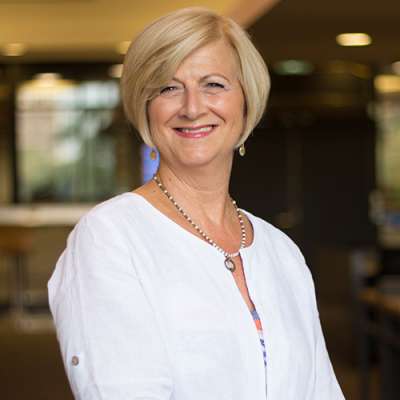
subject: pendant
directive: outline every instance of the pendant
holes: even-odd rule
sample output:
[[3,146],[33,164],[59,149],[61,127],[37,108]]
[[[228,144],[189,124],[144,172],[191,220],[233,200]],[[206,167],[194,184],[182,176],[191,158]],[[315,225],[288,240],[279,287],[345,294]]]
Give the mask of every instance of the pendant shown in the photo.
[[227,257],[226,257],[224,262],[225,266],[229,271],[234,272],[235,270],[235,264],[231,258]]

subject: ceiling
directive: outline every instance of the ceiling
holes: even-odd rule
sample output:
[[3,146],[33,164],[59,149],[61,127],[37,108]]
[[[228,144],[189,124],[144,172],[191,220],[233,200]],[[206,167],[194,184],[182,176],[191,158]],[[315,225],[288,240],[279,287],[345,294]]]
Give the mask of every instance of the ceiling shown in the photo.
[[[354,0],[337,0],[333,1],[311,0],[282,0],[276,7],[272,8],[268,14],[260,17],[250,28],[252,34],[267,61],[291,58],[298,58],[307,59],[314,62],[324,62],[330,60],[349,60],[379,66],[385,65],[394,61],[400,60],[400,0],[382,0],[376,1]],[[372,44],[365,47],[343,47],[336,44],[335,39],[336,35],[343,32],[365,32],[372,36]]]
[[77,59],[94,60],[113,60],[122,58],[115,50],[117,44],[123,41],[129,41],[147,24],[159,16],[176,9],[191,6],[205,6],[222,14],[231,16],[244,26],[250,25],[258,15],[262,14],[279,0],[203,0],[197,1],[177,0],[34,0],[0,0],[0,48],[8,43],[22,43],[27,45],[26,55],[17,58],[28,61],[37,60]]
[[[268,62],[290,58],[306,59],[315,62],[322,62],[334,59],[339,59],[383,65],[400,59],[400,0],[381,0],[377,2],[361,0],[337,0],[333,2],[318,0],[208,0],[197,1],[177,0],[112,0],[0,0],[0,46],[13,42],[20,42],[27,45],[27,53],[21,57],[13,57],[13,62],[47,60],[105,60],[114,61],[122,59],[115,49],[116,44],[130,39],[154,18],[177,8],[196,5],[202,5],[234,18],[249,29],[256,43]],[[366,32],[372,36],[373,42],[370,46],[355,48],[344,48],[337,45],[334,37],[341,32]],[[1,56],[0,61],[7,62],[12,58]]]

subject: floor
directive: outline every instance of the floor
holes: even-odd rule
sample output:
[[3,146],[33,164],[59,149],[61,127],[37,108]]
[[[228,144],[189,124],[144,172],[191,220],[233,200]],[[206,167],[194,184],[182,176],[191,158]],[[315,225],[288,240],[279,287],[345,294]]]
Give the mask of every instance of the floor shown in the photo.
[[41,400],[72,400],[73,398],[68,385],[61,362],[57,341],[54,331],[49,326],[49,317],[43,317],[39,320],[30,321],[22,328],[12,319],[4,316],[0,320],[0,353],[1,361],[0,366],[1,400],[18,400],[22,399]]

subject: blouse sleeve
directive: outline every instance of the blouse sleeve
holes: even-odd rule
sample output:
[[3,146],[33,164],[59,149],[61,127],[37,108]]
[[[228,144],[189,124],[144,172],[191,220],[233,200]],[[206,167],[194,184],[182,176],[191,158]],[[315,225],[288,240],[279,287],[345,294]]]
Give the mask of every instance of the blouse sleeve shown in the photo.
[[320,321],[313,278],[302,253],[296,244],[289,238],[288,242],[290,250],[297,260],[301,269],[305,284],[304,286],[307,298],[311,308],[313,328],[315,363],[314,388],[314,392],[311,398],[317,400],[321,399],[326,400],[344,400],[344,397],[335,375],[327,349]]
[[315,392],[314,399],[339,400],[344,400],[344,396],[338,383],[329,358],[320,322],[318,315],[315,316],[315,330],[316,340],[315,344],[316,348],[316,377]]
[[171,370],[162,336],[154,318],[151,306],[136,275],[130,254],[121,234],[116,230],[95,217],[84,217],[77,225],[68,238],[67,246],[57,262],[55,270],[48,284],[50,308],[54,319],[57,335],[66,372],[75,398],[85,400],[109,400],[169,400],[172,392],[172,383]]
[[340,400],[344,400],[343,394],[339,385],[333,369],[327,349],[322,329],[317,306],[315,290],[313,279],[307,266],[304,261],[304,267],[306,270],[309,282],[310,294],[312,298],[314,333],[315,343],[314,341],[315,351],[315,377],[314,394],[313,399]]

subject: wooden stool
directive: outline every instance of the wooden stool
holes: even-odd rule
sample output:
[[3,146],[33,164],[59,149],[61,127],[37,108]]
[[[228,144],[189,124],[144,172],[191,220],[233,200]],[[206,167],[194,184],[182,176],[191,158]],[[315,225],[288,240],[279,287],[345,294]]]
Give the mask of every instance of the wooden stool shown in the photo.
[[10,274],[12,277],[9,288],[10,288],[10,311],[13,316],[21,316],[24,311],[24,297],[27,281],[27,258],[33,247],[33,229],[25,226],[16,226],[0,225],[0,254],[11,260],[12,273]]

